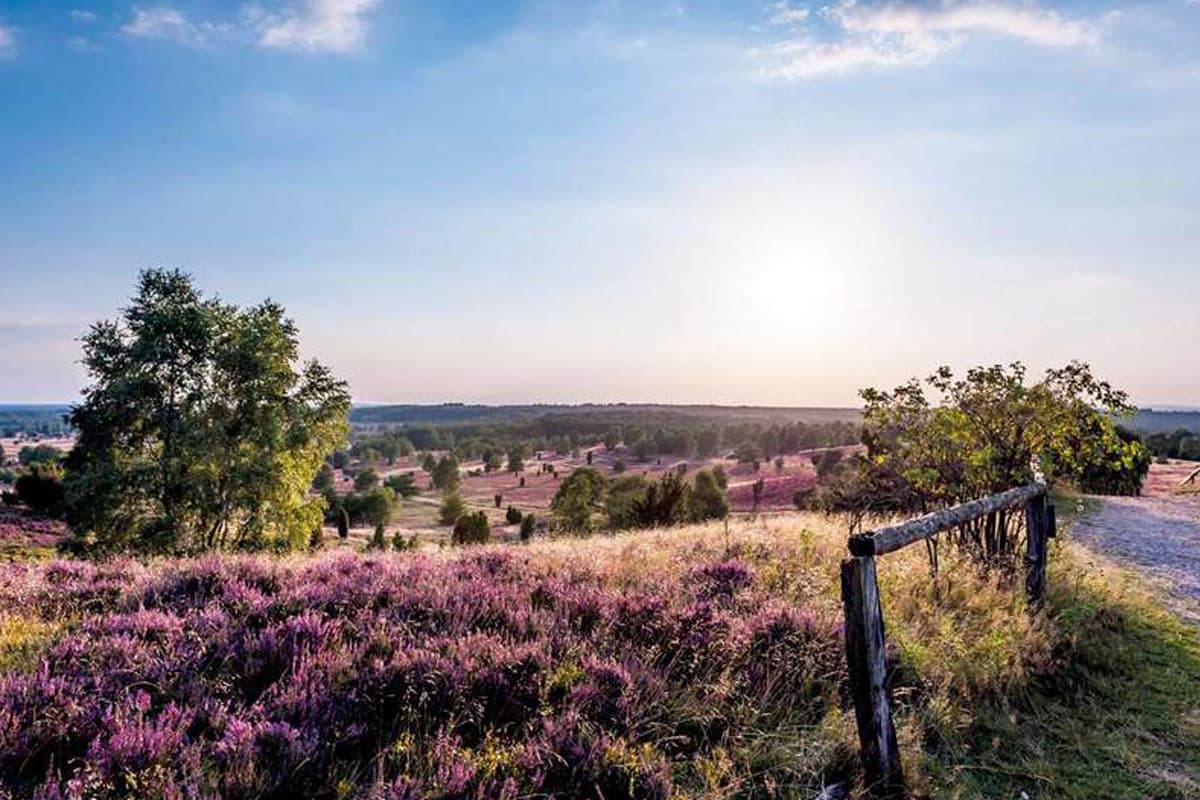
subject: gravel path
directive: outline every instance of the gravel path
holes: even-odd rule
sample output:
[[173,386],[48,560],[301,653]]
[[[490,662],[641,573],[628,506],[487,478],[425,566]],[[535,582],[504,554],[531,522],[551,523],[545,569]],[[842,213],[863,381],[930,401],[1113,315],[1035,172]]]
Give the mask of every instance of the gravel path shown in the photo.
[[1097,506],[1077,518],[1072,525],[1072,534],[1082,541],[1133,565],[1151,577],[1159,580],[1176,594],[1200,603],[1200,493],[1186,495],[1135,497],[1093,497]]

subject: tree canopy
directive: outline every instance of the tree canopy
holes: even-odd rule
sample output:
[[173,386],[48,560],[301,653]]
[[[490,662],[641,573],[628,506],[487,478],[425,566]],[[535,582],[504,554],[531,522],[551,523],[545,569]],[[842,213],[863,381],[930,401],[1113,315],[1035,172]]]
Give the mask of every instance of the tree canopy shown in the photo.
[[84,364],[92,381],[69,417],[79,436],[69,459],[65,484],[68,519],[87,547],[109,552],[127,549],[170,552],[223,548],[301,547],[321,521],[324,499],[307,492],[323,461],[346,438],[350,400],[346,385],[317,361],[299,362],[298,330],[280,305],[269,300],[246,309],[201,294],[187,273],[155,269],[141,272],[136,293],[118,319],[94,324],[83,336]]
[[845,471],[824,503],[831,510],[892,512],[934,509],[988,495],[1032,481],[1035,456],[1048,477],[1104,486],[1107,491],[1136,495],[1148,467],[1148,456],[1137,438],[1122,434],[1115,420],[1133,412],[1124,393],[1095,377],[1086,363],[1072,362],[1061,368],[1047,370],[1041,380],[1029,383],[1025,366],[1019,362],[971,369],[961,379],[944,366],[923,381],[913,380],[889,392],[864,389],[863,440],[868,453]]

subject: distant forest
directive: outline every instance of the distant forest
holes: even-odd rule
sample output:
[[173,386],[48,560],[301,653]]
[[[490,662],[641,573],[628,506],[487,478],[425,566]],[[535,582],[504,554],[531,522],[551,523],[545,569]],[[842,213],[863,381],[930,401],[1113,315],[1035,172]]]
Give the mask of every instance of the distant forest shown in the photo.
[[[599,433],[613,425],[668,426],[687,426],[707,422],[755,424],[857,422],[860,418],[860,410],[852,408],[779,407],[703,405],[635,404],[580,404],[486,405],[450,403],[437,405],[404,405],[354,406],[350,418],[354,426],[397,426],[499,423],[552,426],[559,425],[574,428],[591,423]],[[554,423],[543,418],[558,417]]]
[[1132,423],[1132,427],[1144,436],[1149,434],[1160,433],[1172,433],[1181,429],[1200,433],[1200,410],[1166,410],[1140,409]]
[[69,409],[68,405],[0,405],[0,437],[13,437],[20,433],[32,433],[48,436],[62,435],[70,430],[70,426],[64,421]]
[[[799,423],[818,426],[833,423],[857,423],[861,417],[858,408],[779,407],[645,404],[557,404],[493,405],[451,403],[434,405],[355,405],[349,417],[358,435],[398,428],[452,428],[461,437],[494,435],[501,432],[511,437],[549,437],[573,434],[601,436],[616,426],[622,428],[694,430],[711,425],[748,428]],[[1191,458],[1193,445],[1185,433],[1200,442],[1200,410],[1173,410],[1141,409],[1127,425],[1139,433],[1157,455]],[[64,404],[0,404],[0,436],[10,437],[22,432],[51,436],[66,434],[71,430],[65,419],[70,407]]]

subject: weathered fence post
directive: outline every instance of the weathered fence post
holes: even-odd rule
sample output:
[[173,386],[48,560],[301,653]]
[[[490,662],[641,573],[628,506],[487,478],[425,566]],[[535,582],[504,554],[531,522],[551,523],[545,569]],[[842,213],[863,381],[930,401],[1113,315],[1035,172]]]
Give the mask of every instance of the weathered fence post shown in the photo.
[[1027,601],[1031,608],[1039,608],[1044,600],[1045,585],[1047,540],[1053,513],[1052,507],[1048,510],[1045,493],[1040,493],[1026,502],[1026,516],[1027,550],[1025,558],[1025,578]]
[[851,689],[868,792],[875,798],[902,798],[906,795],[897,741],[890,710],[890,693],[887,685],[884,628],[874,558],[868,555],[845,559],[841,565],[841,583],[845,617],[845,640]]

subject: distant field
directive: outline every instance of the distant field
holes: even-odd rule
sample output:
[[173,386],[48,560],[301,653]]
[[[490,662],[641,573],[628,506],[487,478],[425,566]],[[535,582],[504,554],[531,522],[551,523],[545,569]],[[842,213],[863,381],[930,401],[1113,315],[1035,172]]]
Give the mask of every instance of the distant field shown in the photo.
[[857,421],[861,415],[857,409],[847,408],[638,404],[616,404],[544,405],[474,405],[460,404],[355,406],[351,412],[351,423],[358,425],[435,425],[478,423],[529,423],[544,417],[562,416],[590,419],[602,424],[674,425],[692,423],[699,421],[759,423]]
[[[587,465],[588,452],[592,455],[592,467],[611,479],[618,475],[615,469],[618,460],[625,463],[625,474],[646,476],[657,480],[670,471],[685,468],[687,474],[720,465],[728,476],[728,497],[733,513],[776,513],[794,510],[793,497],[795,491],[815,487],[817,477],[810,458],[815,451],[805,451],[785,456],[781,470],[771,461],[764,461],[756,473],[750,465],[726,458],[686,458],[665,456],[640,462],[622,445],[610,452],[600,445],[581,450],[579,457],[544,454],[542,458],[532,457],[526,461],[526,470],[519,475],[504,471],[484,472],[481,460],[461,463],[462,482],[458,493],[472,510],[485,510],[493,526],[493,536],[501,541],[516,540],[519,527],[505,524],[504,513],[509,505],[548,519],[552,500],[561,483],[573,470]],[[404,500],[387,529],[389,537],[397,529],[407,535],[419,534],[422,541],[448,540],[450,529],[436,522],[442,495],[431,488],[430,477],[417,463],[416,457],[398,458],[392,467],[374,466],[382,479],[392,475],[411,473],[423,494]],[[352,481],[338,472],[337,491],[346,492],[352,490]],[[760,478],[764,481],[763,493],[756,507],[753,498],[753,484]],[[366,540],[370,533],[364,529],[351,537]],[[334,528],[326,528],[327,539],[334,536]],[[500,506],[496,506],[495,495],[501,496]],[[835,448],[851,452],[857,447]],[[545,465],[553,471],[542,471]]]

